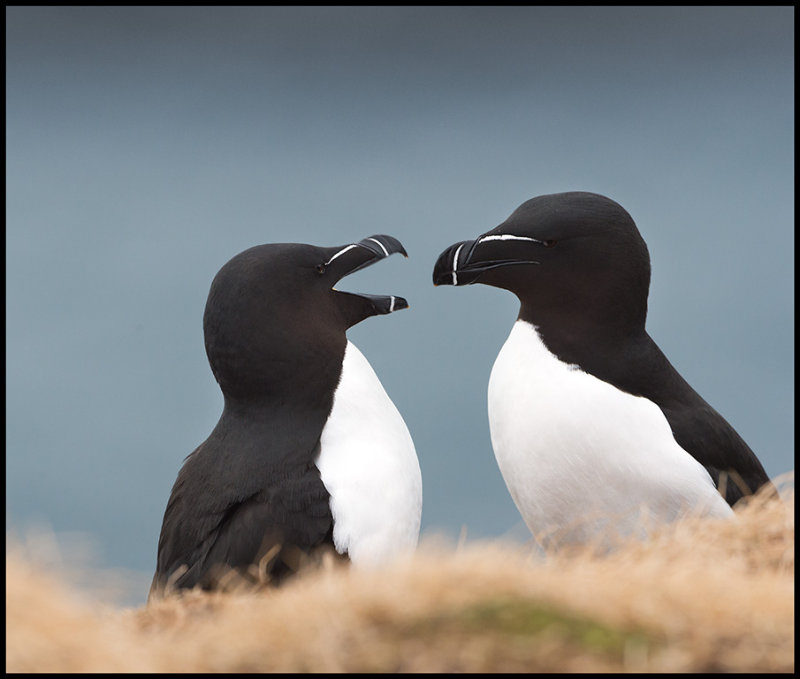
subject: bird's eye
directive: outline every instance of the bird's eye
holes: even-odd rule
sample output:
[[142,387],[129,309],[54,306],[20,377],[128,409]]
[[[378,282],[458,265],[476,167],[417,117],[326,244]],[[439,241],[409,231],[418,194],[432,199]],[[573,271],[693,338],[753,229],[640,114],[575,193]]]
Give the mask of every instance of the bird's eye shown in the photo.
[[550,248],[554,247],[557,243],[557,241],[555,240],[545,240],[541,242],[546,248]]
[[320,264],[316,265],[316,271],[320,274],[324,274],[326,270],[326,265],[324,264]]

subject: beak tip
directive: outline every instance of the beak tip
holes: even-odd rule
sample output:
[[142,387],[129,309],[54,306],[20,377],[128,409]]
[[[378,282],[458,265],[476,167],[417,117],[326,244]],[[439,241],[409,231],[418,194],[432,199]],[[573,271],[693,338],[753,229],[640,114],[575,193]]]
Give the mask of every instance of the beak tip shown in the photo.
[[435,271],[432,277],[432,282],[435,287],[438,287],[444,285],[452,285],[452,272],[442,271]]
[[394,296],[390,308],[389,312],[392,313],[404,309],[411,308],[408,302],[404,297]]

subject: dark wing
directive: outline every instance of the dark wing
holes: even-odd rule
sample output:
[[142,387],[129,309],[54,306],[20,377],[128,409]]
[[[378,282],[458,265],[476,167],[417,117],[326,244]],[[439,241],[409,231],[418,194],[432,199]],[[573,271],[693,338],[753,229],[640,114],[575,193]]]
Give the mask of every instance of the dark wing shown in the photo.
[[706,468],[716,486],[731,506],[743,497],[754,493],[770,481],[766,472],[754,453],[728,422],[701,397],[678,373],[648,334],[644,332],[637,337],[623,344],[597,345],[589,355],[572,355],[561,347],[559,357],[567,362],[577,362],[588,372],[628,393],[648,398],[659,406],[667,419],[678,444]]
[[329,495],[313,463],[272,468],[260,478],[212,479],[193,473],[191,461],[199,449],[187,461],[177,479],[166,509],[159,541],[157,567],[150,593],[167,587],[190,588],[197,585],[212,589],[226,572],[233,568],[246,578],[277,581],[298,567],[304,556],[313,555],[316,550],[332,548],[332,520]]
[[[642,334],[624,345],[622,354],[613,354],[613,359],[606,358],[606,365],[614,366],[616,371],[610,375],[598,375],[627,392],[648,398],[659,406],[667,419],[677,443],[705,467],[716,486],[731,507],[743,497],[756,492],[770,481],[763,467],[754,453],[731,425],[688,384],[672,365],[647,333]],[[618,352],[620,348],[611,348],[609,352]]]
[[731,507],[743,497],[753,494],[770,481],[763,467],[751,449],[727,421],[709,405],[703,401],[688,407],[672,409],[662,408],[677,442],[706,468],[715,484]]

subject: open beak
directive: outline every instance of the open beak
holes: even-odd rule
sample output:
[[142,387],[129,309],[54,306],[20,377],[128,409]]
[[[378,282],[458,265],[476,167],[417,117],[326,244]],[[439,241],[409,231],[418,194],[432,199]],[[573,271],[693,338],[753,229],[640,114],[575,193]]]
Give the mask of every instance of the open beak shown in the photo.
[[[338,248],[330,248],[330,258],[323,264],[323,272],[328,272],[337,282],[344,277],[370,265],[395,253],[399,253],[406,257],[408,256],[402,244],[394,237],[380,234],[365,238],[356,243],[349,244]],[[336,290],[337,294],[360,298],[366,305],[364,316],[386,314],[402,309],[408,308],[408,302],[403,297],[392,295],[378,295],[344,292]]]

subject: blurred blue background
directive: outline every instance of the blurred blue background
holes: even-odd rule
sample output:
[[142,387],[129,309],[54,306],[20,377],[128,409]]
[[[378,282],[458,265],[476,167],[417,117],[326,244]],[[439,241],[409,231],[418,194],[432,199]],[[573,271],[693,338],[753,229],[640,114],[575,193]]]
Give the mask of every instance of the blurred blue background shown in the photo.
[[794,469],[794,7],[198,7],[10,7],[6,9],[6,409],[7,531],[43,523],[59,534],[87,534],[96,544],[100,563],[141,577],[132,601],[144,602],[166,501],[182,460],[212,431],[223,404],[203,351],[202,314],[211,279],[228,258],[255,244],[279,240],[338,246],[378,232],[398,236],[411,257],[394,257],[344,280],[344,290],[404,295],[411,309],[362,323],[349,334],[373,366],[410,427],[425,479],[422,536],[497,538],[527,534],[493,460],[486,411],[486,389],[491,366],[517,314],[512,295],[489,287],[433,288],[431,270],[442,248],[497,226],[522,202],[538,194],[570,190],[598,191],[621,203],[635,219],[650,249],[653,271],[648,329],[679,371],[749,442],[772,477]]

